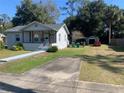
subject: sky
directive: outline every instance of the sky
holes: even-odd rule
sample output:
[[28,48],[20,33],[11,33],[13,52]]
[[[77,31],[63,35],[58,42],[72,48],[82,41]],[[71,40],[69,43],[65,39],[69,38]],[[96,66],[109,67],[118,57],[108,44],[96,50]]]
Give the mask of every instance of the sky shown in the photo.
[[[15,15],[16,11],[16,6],[20,4],[21,0],[0,0],[0,14],[6,14],[11,17],[13,17]],[[105,0],[105,1],[109,6],[110,4],[119,6],[121,9],[124,9],[124,0]],[[65,6],[65,4],[67,0],[53,0],[53,1],[57,6],[59,8],[63,6]],[[68,16],[64,15],[61,15],[58,20],[57,22],[59,23],[63,22],[63,20]],[[40,0],[36,0],[34,1],[38,1]],[[60,11],[61,13],[61,10]]]

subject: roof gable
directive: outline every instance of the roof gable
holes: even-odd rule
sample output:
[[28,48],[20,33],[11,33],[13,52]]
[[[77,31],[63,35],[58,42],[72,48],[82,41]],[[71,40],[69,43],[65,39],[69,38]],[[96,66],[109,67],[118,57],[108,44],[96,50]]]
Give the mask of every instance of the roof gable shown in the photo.
[[41,31],[52,30],[52,29],[46,26],[45,25],[35,21],[31,23],[27,25],[27,26],[22,29],[24,31]]

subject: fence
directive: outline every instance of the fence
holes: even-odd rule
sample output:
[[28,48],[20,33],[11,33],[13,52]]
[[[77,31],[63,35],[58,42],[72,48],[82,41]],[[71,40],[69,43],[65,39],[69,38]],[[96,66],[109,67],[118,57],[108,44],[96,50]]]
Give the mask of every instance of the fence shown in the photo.
[[124,38],[120,38],[122,39],[112,39],[111,41],[111,45],[114,46],[124,46]]

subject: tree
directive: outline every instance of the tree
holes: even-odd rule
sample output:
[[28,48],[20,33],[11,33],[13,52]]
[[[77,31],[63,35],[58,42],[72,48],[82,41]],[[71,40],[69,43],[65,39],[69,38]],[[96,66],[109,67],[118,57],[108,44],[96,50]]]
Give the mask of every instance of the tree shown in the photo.
[[[123,35],[124,37],[124,10],[119,9],[119,7],[115,6],[111,6],[106,4],[103,0],[94,0],[96,1],[91,1],[86,3],[86,4],[79,7],[77,14],[73,16],[69,16],[65,21],[71,32],[74,30],[76,30],[81,31],[84,35],[84,36],[88,37],[94,35],[92,36],[96,36],[99,37],[102,42],[107,43],[108,43],[108,40],[110,44],[110,40],[112,36],[111,37],[112,33],[114,37],[119,37]],[[108,29],[106,32],[106,28],[107,29],[109,28],[109,32]]]
[[20,6],[17,6],[17,12],[15,16],[12,20],[12,22],[14,26],[18,25],[22,25],[27,24],[32,21],[35,20],[35,16],[33,14],[33,7],[34,7],[32,3],[32,0],[24,0],[22,1]]
[[103,32],[105,31],[103,31],[104,27],[104,21],[103,23],[104,16],[104,12],[103,10],[105,6],[105,3],[102,1],[95,1],[90,3],[89,3],[84,7],[80,8],[79,13],[77,16],[77,18],[81,21],[79,25],[81,26],[79,27],[83,27],[79,30],[83,30],[82,31],[85,35],[86,36],[93,36],[91,35],[99,36],[101,37]]
[[12,25],[10,17],[6,14],[0,14],[0,32],[2,32],[8,28],[12,27]]
[[24,0],[22,1],[20,6],[17,6],[17,12],[15,16],[12,21],[14,25],[15,26],[20,25],[24,25],[29,23],[33,21],[38,21],[44,23],[55,23],[56,19],[58,16],[58,10],[55,5],[51,0],[46,0],[49,1],[45,3],[39,2],[41,3],[33,3],[32,0]]
[[[44,9],[44,12],[47,14],[43,16],[45,17],[46,15],[46,20],[44,20],[44,24],[46,22],[47,23],[55,23],[55,22],[59,16],[59,11],[56,6],[52,1],[53,0],[46,0],[46,2],[43,1],[45,0],[40,1],[45,3],[41,3],[39,8]],[[42,6],[43,6],[43,7],[42,8]],[[38,12],[39,12],[39,11],[38,10]],[[47,21],[48,21],[49,22],[47,22]]]
[[61,8],[61,9],[67,13],[64,13],[70,15],[68,16],[73,16],[77,14],[78,13],[78,9],[83,5],[87,5],[85,4],[90,0],[67,0],[66,4],[67,5]]

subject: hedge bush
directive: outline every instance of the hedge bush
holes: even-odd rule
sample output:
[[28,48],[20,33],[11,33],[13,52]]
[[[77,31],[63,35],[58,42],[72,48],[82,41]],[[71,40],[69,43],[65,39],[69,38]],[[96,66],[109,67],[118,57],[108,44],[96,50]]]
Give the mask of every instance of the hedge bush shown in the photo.
[[57,52],[58,51],[58,47],[56,46],[52,46],[48,48],[47,52]]
[[20,43],[16,43],[15,46],[18,46],[24,48],[22,43],[18,42]]
[[22,43],[16,43],[12,48],[12,50],[19,51],[19,50],[23,50],[24,48]]
[[3,49],[4,48],[4,44],[1,40],[0,42],[0,49]]

